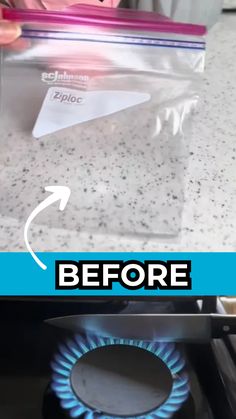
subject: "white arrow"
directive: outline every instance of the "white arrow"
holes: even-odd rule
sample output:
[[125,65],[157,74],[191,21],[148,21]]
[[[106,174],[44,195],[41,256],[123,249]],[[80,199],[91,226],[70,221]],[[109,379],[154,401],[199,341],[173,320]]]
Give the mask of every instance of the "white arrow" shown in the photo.
[[58,201],[60,201],[59,207],[60,211],[64,210],[67,204],[70,197],[71,191],[68,187],[62,186],[49,186],[44,188],[46,192],[51,192],[51,195],[49,196],[33,210],[26,223],[24,229],[24,238],[27,249],[35,261],[43,270],[47,270],[47,266],[40,261],[40,260],[33,251],[29,243],[28,236],[28,232],[30,224],[39,213],[49,206]]

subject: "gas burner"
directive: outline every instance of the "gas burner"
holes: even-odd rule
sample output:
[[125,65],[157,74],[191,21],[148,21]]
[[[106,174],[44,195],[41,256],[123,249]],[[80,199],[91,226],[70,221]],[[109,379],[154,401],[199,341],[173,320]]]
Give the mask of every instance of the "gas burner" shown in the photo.
[[[68,411],[61,408],[59,400],[55,394],[49,386],[46,391],[44,396],[43,405],[43,419],[71,419],[70,415]],[[178,412],[174,414],[172,419],[196,419],[194,401],[191,395],[189,395],[188,400],[183,404],[181,408]],[[91,416],[84,414],[80,415],[79,419],[89,419],[93,418],[100,419],[101,417],[98,413],[96,416],[94,412]],[[147,415],[148,419],[152,418],[152,415]],[[205,415],[203,419],[206,419]]]
[[188,377],[185,371],[185,360],[174,344],[115,339],[111,338],[91,338],[83,339],[78,335],[72,340],[68,341],[66,345],[61,345],[52,363],[53,374],[52,378],[51,389],[48,393],[55,403],[60,402],[61,409],[60,418],[77,418],[96,419],[127,418],[144,419],[148,417],[152,419],[164,419],[177,418],[179,410],[185,409],[186,401],[189,397],[189,390]]

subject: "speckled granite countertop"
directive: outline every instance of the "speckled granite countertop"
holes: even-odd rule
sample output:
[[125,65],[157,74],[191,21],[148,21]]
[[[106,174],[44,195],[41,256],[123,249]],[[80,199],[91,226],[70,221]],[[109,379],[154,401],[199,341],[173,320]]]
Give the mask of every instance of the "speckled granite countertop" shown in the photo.
[[[41,251],[236,251],[236,120],[235,116],[236,106],[236,85],[235,80],[236,48],[236,15],[225,15],[221,20],[211,31],[208,38],[207,68],[202,93],[203,100],[195,122],[194,135],[190,153],[190,162],[186,182],[185,203],[181,237],[175,241],[146,241],[94,235],[78,234],[72,231],[67,231],[53,228],[49,230],[44,226],[32,225],[30,236],[34,250]],[[23,225],[15,220],[3,217],[0,221],[0,251],[25,251],[23,237]]]

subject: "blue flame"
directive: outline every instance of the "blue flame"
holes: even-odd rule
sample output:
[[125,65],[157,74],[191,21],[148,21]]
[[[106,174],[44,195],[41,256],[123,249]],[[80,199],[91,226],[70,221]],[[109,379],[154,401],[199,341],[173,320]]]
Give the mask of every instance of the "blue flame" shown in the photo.
[[98,417],[101,419],[112,419],[112,417],[103,414],[99,412],[95,412],[91,409],[83,404],[75,395],[71,386],[70,379],[71,373],[74,366],[83,355],[92,350],[103,346],[118,345],[126,345],[135,346],[149,351],[153,353],[165,363],[171,372],[173,380],[173,387],[169,399],[159,408],[148,415],[132,417],[132,419],[170,419],[181,407],[188,397],[189,391],[188,377],[184,370],[185,362],[179,351],[176,348],[174,344],[161,342],[155,342],[149,343],[142,341],[129,340],[125,339],[101,338],[87,338],[86,341],[79,336],[75,336],[74,340],[68,340],[66,344],[59,347],[59,351],[56,355],[51,365],[53,370],[52,381],[52,388],[61,403],[62,408],[67,410],[72,418],[79,418],[82,414],[87,419],[94,419]]

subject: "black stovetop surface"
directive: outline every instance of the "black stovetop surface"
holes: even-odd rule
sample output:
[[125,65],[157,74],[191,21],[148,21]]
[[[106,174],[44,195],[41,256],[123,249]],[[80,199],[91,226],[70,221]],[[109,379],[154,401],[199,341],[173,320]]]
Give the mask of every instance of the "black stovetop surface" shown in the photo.
[[[0,357],[0,418],[9,419],[68,419],[68,415],[60,409],[57,400],[51,392],[49,386],[51,372],[50,367],[50,362],[59,344],[65,340],[65,332],[58,329],[54,329],[44,324],[43,320],[50,317],[91,312],[118,312],[122,309],[126,312],[166,312],[170,313],[179,312],[190,312],[194,313],[198,310],[195,303],[175,304],[166,302],[160,303],[131,303],[128,307],[124,307],[122,303],[89,305],[71,302],[66,304],[50,302],[28,302],[0,301],[0,320],[1,334]],[[236,419],[236,374],[234,350],[229,342],[213,341],[206,345],[192,344],[185,347],[191,371],[192,390],[195,408],[199,412],[194,416],[190,413],[192,406],[192,400],[188,401],[185,406],[173,419]]]

